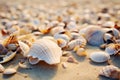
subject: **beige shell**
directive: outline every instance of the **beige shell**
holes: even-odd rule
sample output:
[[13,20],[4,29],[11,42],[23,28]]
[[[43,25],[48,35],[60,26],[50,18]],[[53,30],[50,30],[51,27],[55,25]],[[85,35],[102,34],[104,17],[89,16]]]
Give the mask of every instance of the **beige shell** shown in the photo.
[[87,42],[86,41],[82,36],[81,38],[73,40],[68,43],[68,48],[70,49],[74,49],[76,46],[85,47]]
[[5,58],[4,56],[2,61],[0,61],[0,63],[5,63],[9,61],[15,57],[16,53],[16,52],[9,51],[5,56]]
[[2,73],[5,69],[0,63],[0,73]]
[[87,53],[84,48],[79,48],[76,53],[78,56],[86,56],[87,54]]
[[3,74],[7,75],[11,74],[15,74],[17,72],[16,69],[12,68],[7,68],[9,69],[5,69],[3,73]]
[[30,49],[28,45],[21,41],[18,41],[20,48],[22,51],[22,55],[25,57],[27,57],[28,53]]
[[119,70],[119,68],[115,66],[111,65],[107,66],[106,66],[101,69],[99,75],[101,75],[107,77],[114,78],[118,78]]
[[[38,63],[38,59],[39,61],[42,60],[49,64],[56,64],[60,62],[60,58],[62,55],[62,51],[60,47],[54,42],[48,39],[40,39],[38,40],[34,43],[33,44],[31,48],[30,49],[28,56],[29,58],[33,57],[32,58],[35,62],[36,65]],[[37,58],[35,61],[34,58]]]
[[63,39],[57,39],[57,41],[58,45],[62,48],[66,47],[67,43],[68,42]]

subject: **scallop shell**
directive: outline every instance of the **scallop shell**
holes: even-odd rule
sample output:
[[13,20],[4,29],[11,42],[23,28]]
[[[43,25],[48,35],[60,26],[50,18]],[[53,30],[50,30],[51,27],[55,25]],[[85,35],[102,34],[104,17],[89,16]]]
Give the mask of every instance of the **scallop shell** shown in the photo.
[[20,48],[21,49],[23,53],[21,54],[25,57],[27,57],[28,53],[30,49],[30,47],[28,45],[21,41],[18,41]]
[[103,30],[103,29],[96,26],[97,27],[88,27],[85,29],[84,30],[84,36],[88,42],[88,44],[95,46],[99,46],[104,43],[103,37],[105,32],[105,30]]
[[110,66],[103,67],[100,71],[99,75],[101,75],[107,77],[113,78],[117,78],[119,77],[114,75],[117,74],[118,76],[119,72],[119,68],[112,65],[108,65]]
[[34,44],[33,42],[32,48],[31,46],[28,56],[28,57],[37,58],[38,58],[39,61],[42,60],[49,64],[56,64],[60,62],[60,58],[62,55],[62,51],[60,47],[54,42],[50,40],[46,39],[41,39],[37,40]]
[[0,63],[0,73],[2,73],[5,69]]
[[117,53],[116,46],[115,44],[110,44],[105,48],[105,52],[109,54],[110,55],[116,54]]
[[12,68],[7,68],[9,69],[5,69],[3,73],[3,74],[7,75],[16,73],[17,72],[16,69]]
[[110,58],[109,54],[108,54],[104,52],[94,52],[90,54],[90,59],[94,62],[95,62],[99,63],[108,61]]
[[5,56],[5,58],[4,56],[2,61],[0,61],[0,63],[5,63],[9,61],[15,57],[16,53],[16,52],[9,51]]
[[68,48],[71,49],[75,48],[76,46],[85,47],[86,45],[86,40],[81,36],[82,37],[78,37],[80,38],[78,39],[73,40],[68,43]]

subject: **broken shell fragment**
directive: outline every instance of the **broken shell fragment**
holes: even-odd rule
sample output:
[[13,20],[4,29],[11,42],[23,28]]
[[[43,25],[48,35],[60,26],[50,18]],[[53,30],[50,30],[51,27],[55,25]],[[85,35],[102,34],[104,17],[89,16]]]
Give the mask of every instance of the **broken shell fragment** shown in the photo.
[[49,64],[55,64],[60,63],[60,58],[62,55],[62,51],[60,47],[54,42],[48,39],[40,39],[35,42],[33,44],[30,49],[29,54],[28,52],[29,61],[31,61],[34,65],[34,60],[36,65],[37,62],[35,61],[40,60],[38,61],[42,60]]
[[100,51],[101,52],[94,52],[90,54],[90,59],[94,62],[100,63],[108,61],[110,59],[110,55],[104,52]]
[[3,74],[7,75],[11,74],[15,74],[17,72],[16,69],[12,68],[7,68],[9,69],[5,69],[3,73]]
[[0,63],[5,63],[9,61],[15,57],[16,53],[16,52],[9,51],[5,56],[5,58],[4,56],[2,61],[0,61]]

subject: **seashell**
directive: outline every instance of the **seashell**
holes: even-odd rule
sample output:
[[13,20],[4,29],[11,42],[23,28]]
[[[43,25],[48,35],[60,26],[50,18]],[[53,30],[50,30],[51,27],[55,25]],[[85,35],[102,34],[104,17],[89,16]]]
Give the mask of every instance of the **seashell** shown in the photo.
[[9,44],[17,44],[18,42],[17,36],[14,34],[11,35],[3,41],[3,44],[5,47]]
[[112,39],[113,37],[113,35],[106,33],[105,33],[103,38],[104,38],[105,41],[107,42],[107,41]]
[[8,44],[7,47],[9,50],[16,50],[18,46],[15,44]]
[[111,78],[115,78],[116,79],[120,78],[119,76],[120,72],[118,67],[111,65],[107,66],[106,66],[101,69],[99,75]]
[[24,63],[19,62],[19,67],[22,68],[28,68],[27,65],[23,64]]
[[15,74],[17,72],[16,69],[12,68],[7,68],[9,69],[5,69],[3,73],[3,74],[7,75],[11,74]]
[[87,54],[87,53],[84,48],[79,48],[76,53],[78,56],[86,56]]
[[110,44],[105,48],[105,52],[109,54],[110,55],[112,55],[117,54],[118,50],[117,52],[116,45],[114,44]]
[[27,35],[22,35],[18,37],[18,40],[23,41],[28,41],[32,43],[36,40],[36,37],[32,34],[25,34]]
[[55,37],[49,36],[45,36],[41,38],[44,39],[48,39],[56,43],[58,42],[53,38]]
[[102,52],[94,52],[90,54],[90,59],[94,62],[95,62],[99,63],[108,61],[110,58],[109,54],[106,53],[101,51]]
[[66,27],[66,29],[70,30],[70,31],[74,29],[77,29],[77,26],[75,22],[72,21],[68,23]]
[[86,39],[88,43],[89,44],[93,46],[99,46],[104,43],[103,36],[105,32],[106,31],[101,28],[96,26],[97,27],[92,26],[94,27],[88,27],[85,29],[84,30],[84,36]]
[[69,42],[70,38],[68,35],[64,34],[60,34],[56,33],[54,36],[55,39],[63,39],[67,42]]
[[103,22],[102,27],[106,28],[110,28],[114,26],[115,24],[115,23],[111,21],[108,21],[104,23]]
[[21,41],[18,41],[20,48],[22,51],[22,55],[25,57],[27,57],[28,53],[30,49],[28,45]]
[[4,56],[2,61],[0,61],[0,63],[5,63],[9,61],[15,57],[16,53],[16,52],[9,51],[5,56],[5,58]]
[[50,32],[52,35],[53,35],[60,32],[65,31],[63,27],[61,27],[57,26],[57,27],[52,28]]
[[[54,42],[48,39],[40,39],[35,42],[33,44],[30,49],[28,56],[29,57],[30,57],[29,61],[32,61],[34,64],[34,60],[36,65],[36,61],[39,60],[39,61],[42,60],[49,64],[56,64],[60,62],[60,58],[62,55],[62,51],[60,47]],[[30,60],[31,59],[33,60]]]
[[63,61],[62,66],[65,70],[67,68],[67,64],[64,62]]
[[0,73],[4,72],[5,68],[0,64]]
[[120,33],[119,30],[118,30],[114,28],[113,28],[112,32],[113,30],[113,34],[115,38],[119,38],[120,37]]
[[57,42],[60,47],[63,48],[67,45],[67,42],[63,39],[57,39]]
[[71,56],[69,56],[67,60],[67,62],[73,63],[77,63],[78,65],[78,62]]
[[82,36],[81,38],[73,40],[68,43],[68,47],[69,49],[73,49],[77,46],[81,47],[85,47],[86,45],[86,41]]
[[80,36],[80,34],[78,33],[73,32],[71,33],[72,39],[78,39]]
[[40,60],[37,58],[29,57],[29,63],[33,65],[39,63]]

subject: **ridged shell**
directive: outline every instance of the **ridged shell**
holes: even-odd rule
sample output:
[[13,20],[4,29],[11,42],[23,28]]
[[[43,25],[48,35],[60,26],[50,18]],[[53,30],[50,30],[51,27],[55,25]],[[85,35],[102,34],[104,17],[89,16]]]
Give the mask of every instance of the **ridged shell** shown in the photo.
[[28,45],[21,41],[18,41],[20,48],[22,51],[22,55],[25,57],[27,57],[28,53],[30,49]]
[[119,68],[112,65],[108,65],[110,66],[103,67],[100,71],[99,75],[105,76],[105,77],[118,78],[118,76],[111,76],[114,74],[118,74]]
[[80,37],[78,38],[80,39],[77,39],[73,40],[68,43],[68,48],[71,49],[75,48],[76,46],[85,47],[87,42],[86,41],[82,36]]
[[50,40],[46,39],[40,39],[38,40],[34,43],[33,44],[30,49],[28,56],[28,57],[37,58],[40,60],[42,60],[49,64],[56,64],[60,62],[60,58],[62,55],[62,50],[61,49],[57,44]]
[[99,63],[108,61],[110,58],[109,54],[108,54],[104,52],[94,52],[90,54],[90,59],[94,62],[98,62]]
[[5,58],[4,56],[2,61],[0,61],[0,63],[5,63],[9,61],[15,57],[16,53],[16,52],[9,51],[5,56]]
[[114,44],[110,44],[105,48],[105,52],[109,54],[109,55],[113,55],[117,53],[117,51],[115,47],[117,46]]
[[12,68],[7,68],[9,69],[5,69],[3,73],[3,74],[7,75],[16,73],[17,72],[16,69]]
[[[88,45],[89,44],[93,46],[99,46],[104,43],[103,36],[105,32],[103,29],[96,26],[97,27],[88,27],[85,29],[84,30],[84,35],[86,39],[88,41]],[[82,32],[82,34],[83,34],[83,33]]]

